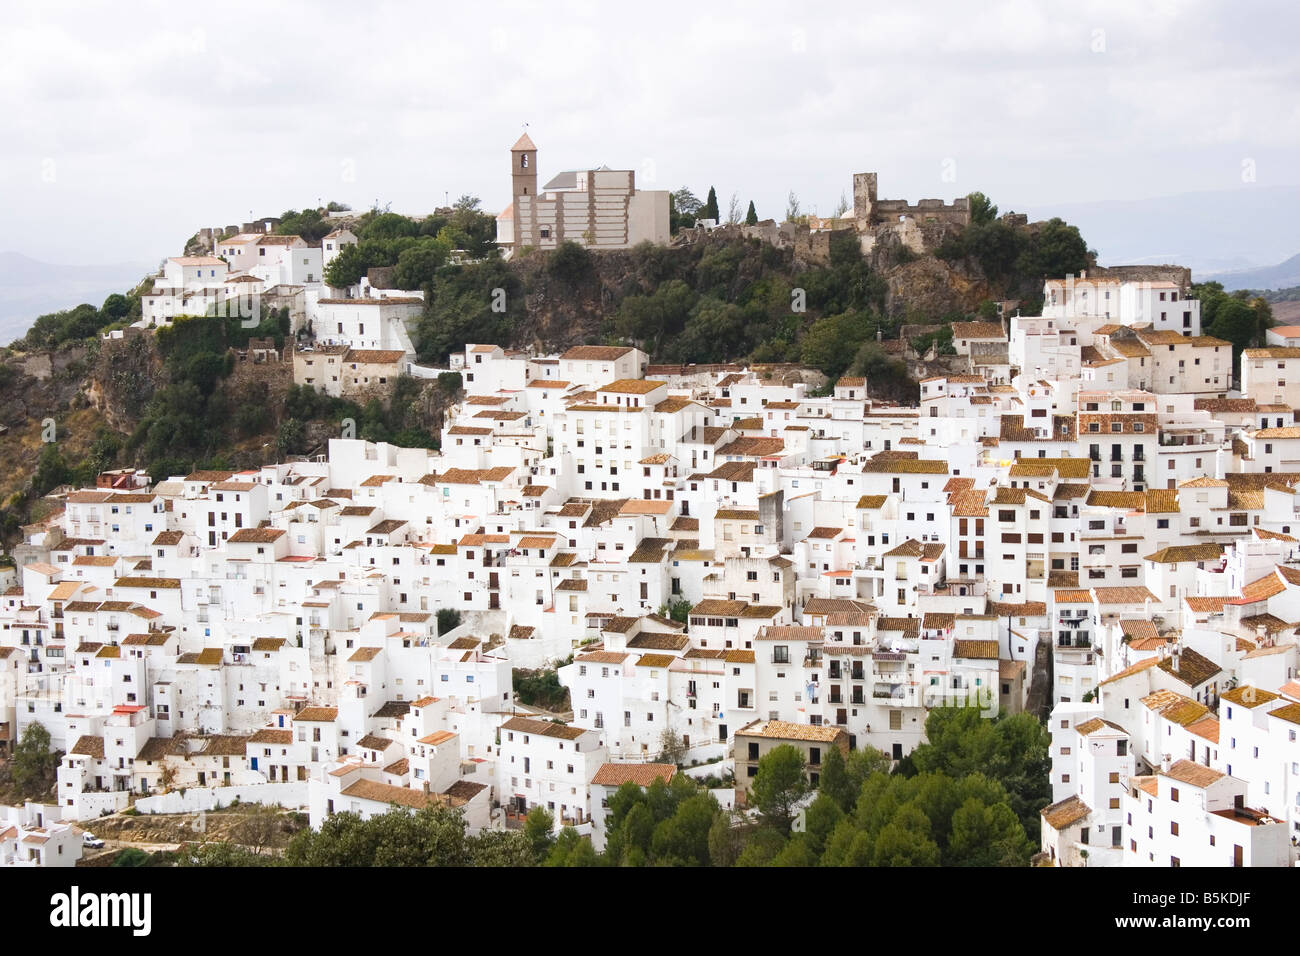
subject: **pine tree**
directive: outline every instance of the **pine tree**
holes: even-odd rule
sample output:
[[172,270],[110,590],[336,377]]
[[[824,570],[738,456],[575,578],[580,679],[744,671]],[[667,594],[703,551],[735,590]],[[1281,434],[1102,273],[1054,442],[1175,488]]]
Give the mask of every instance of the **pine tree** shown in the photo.
[[711,186],[708,193],[706,201],[700,212],[700,218],[707,219],[711,219],[716,222],[720,220],[720,213],[715,188]]
[[746,225],[755,225],[758,223],[758,219],[754,203],[751,199],[745,219]]

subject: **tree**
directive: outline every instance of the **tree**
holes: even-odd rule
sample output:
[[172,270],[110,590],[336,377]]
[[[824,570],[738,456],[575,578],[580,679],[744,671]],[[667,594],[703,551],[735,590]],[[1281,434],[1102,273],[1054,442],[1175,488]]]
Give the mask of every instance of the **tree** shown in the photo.
[[795,808],[808,793],[809,787],[805,759],[801,751],[789,744],[783,744],[772,749],[759,760],[757,772],[750,789],[752,801],[762,814],[764,821],[782,833],[788,833],[791,827]]
[[1256,342],[1258,338],[1259,319],[1254,309],[1246,302],[1238,298],[1230,297],[1218,305],[1213,323],[1209,328],[1210,334],[1233,344],[1234,361],[1243,350]]
[[[892,767],[892,761],[890,757],[878,749],[867,747],[863,749],[852,751],[848,756],[845,769],[852,801],[856,802],[867,779],[876,774],[888,774]],[[823,770],[823,783],[826,776]]]
[[1008,794],[1007,801],[1027,832],[1037,832],[1040,810],[1050,802],[1050,737],[1041,723],[1031,714],[1002,715],[990,721],[975,707],[943,707],[931,709],[926,721],[926,742],[911,752],[912,764],[919,773],[943,773],[956,778],[978,773],[1002,786]]
[[705,793],[697,793],[682,800],[671,817],[656,825],[651,842],[651,849],[655,862],[659,864],[709,866],[710,858],[708,837],[715,819],[719,812],[718,804],[712,795]]
[[554,817],[545,807],[535,806],[526,816],[523,833],[537,863],[546,859],[555,840],[554,831]]
[[886,867],[917,866],[937,866],[940,862],[940,849],[930,835],[930,821],[921,810],[912,805],[902,807],[880,832],[874,842],[873,865]]
[[712,219],[715,223],[720,221],[720,214],[716,192],[714,187],[710,186],[705,203],[701,209],[697,218],[702,219]]
[[986,224],[996,220],[998,213],[998,207],[982,192],[976,191],[967,195],[970,210],[971,224]]
[[31,797],[46,793],[53,783],[58,759],[50,745],[52,736],[38,721],[27,726],[13,752],[10,762],[13,782],[24,796]]
[[32,479],[32,492],[40,498],[59,486],[69,482],[72,474],[57,445],[53,441],[43,445],[36,469]]
[[437,378],[437,382],[440,389],[448,395],[454,396],[460,391],[463,386],[463,380],[460,372],[449,371],[447,372],[440,372]]
[[460,611],[452,608],[443,608],[438,610],[437,615],[437,621],[438,633],[440,636],[460,626],[461,620],[461,616]]
[[715,867],[729,867],[734,866],[744,847],[743,835],[737,824],[737,819],[733,813],[721,812],[715,818],[708,835],[708,846],[711,865]]
[[471,847],[466,838],[464,817],[459,810],[436,804],[414,812],[396,805],[386,813],[364,820],[352,812],[335,813],[326,819],[318,831],[305,830],[296,835],[286,851],[285,859],[289,866],[463,866],[472,863]]
[[393,270],[393,283],[396,288],[404,290],[421,290],[427,284],[432,282],[437,271],[446,263],[452,248],[449,238],[441,236],[432,240],[424,240],[400,253]]
[[668,618],[679,623],[687,623],[692,604],[688,599],[680,599],[668,602],[660,606],[658,610],[659,616]]
[[745,223],[748,225],[755,225],[759,222],[755,206],[752,200],[749,203],[747,212],[745,218]]
[[848,774],[845,758],[838,747],[830,747],[823,759],[818,788],[821,794],[831,799],[843,811],[849,811],[858,798]]
[[546,266],[548,272],[569,287],[574,288],[593,275],[594,268],[591,254],[588,249],[576,242],[566,240],[558,245],[556,249],[551,253]]
[[278,452],[282,455],[299,454],[306,448],[306,426],[299,420],[290,417],[282,423],[277,433],[276,444]]
[[843,217],[848,212],[850,205],[847,199],[846,194],[842,191],[840,198],[834,209],[832,217],[837,219]]
[[681,734],[677,733],[670,728],[665,728],[660,735],[660,750],[656,762],[681,766],[685,761],[688,748]]
[[738,192],[733,192],[730,197],[728,205],[728,211],[726,219],[727,223],[732,225],[737,224],[741,221],[740,206],[740,201]]
[[788,195],[787,208],[785,218],[787,222],[795,222],[800,218],[801,214],[800,202],[794,190],[791,190]]
[[674,209],[680,214],[688,216],[695,216],[703,205],[688,187],[682,187],[671,194],[670,198]]
[[231,841],[247,848],[256,855],[260,855],[276,843],[279,835],[283,830],[283,820],[277,810],[265,807],[258,807],[246,814],[231,830]]

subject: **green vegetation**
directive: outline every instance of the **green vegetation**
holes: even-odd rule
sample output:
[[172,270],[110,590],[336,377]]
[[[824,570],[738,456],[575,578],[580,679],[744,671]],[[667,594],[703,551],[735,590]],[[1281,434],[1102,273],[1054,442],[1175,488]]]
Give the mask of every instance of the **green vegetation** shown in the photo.
[[721,220],[716,191],[714,187],[710,186],[708,192],[706,201],[700,209],[697,218],[704,219],[712,219],[715,223]]
[[998,208],[984,193],[976,191],[967,195],[969,203],[972,224],[986,225],[993,222],[998,217]]
[[910,343],[912,349],[919,355],[925,355],[931,346],[935,347],[938,355],[956,355],[956,350],[953,344],[953,331],[950,324],[935,331],[925,333],[912,339]]
[[695,224],[697,218],[701,218],[700,211],[703,204],[688,187],[682,187],[670,194],[670,233],[675,235],[681,228],[692,228]]
[[1050,737],[1041,723],[1030,714],[1000,715],[994,720],[982,718],[976,708],[946,707],[931,710],[926,721],[927,742],[914,750],[910,758],[912,766],[919,772],[936,772],[959,778],[978,773],[1006,789],[1008,804],[1019,818],[1027,833],[1038,833],[1040,810],[1050,803]]
[[684,624],[688,622],[689,613],[693,605],[688,599],[678,599],[666,603],[660,606],[657,612],[659,616],[669,618],[674,621]]
[[557,669],[572,662],[572,655],[565,661],[559,663],[556,668],[540,669],[515,668],[512,673],[513,690],[519,703],[554,713],[564,713],[571,710],[569,691],[559,683]]
[[108,330],[124,327],[140,319],[142,306],[139,289],[123,295],[116,293],[109,295],[98,309],[89,304],[81,304],[71,309],[39,316],[23,338],[16,340],[10,347],[16,350],[55,349],[91,339]]
[[461,625],[461,615],[459,610],[452,608],[443,608],[438,610],[436,617],[438,633],[440,635],[445,634]]
[[978,206],[980,219],[975,219],[976,203],[972,203],[973,220],[966,229],[942,242],[934,253],[940,258],[952,262],[964,259],[974,262],[995,286],[1003,291],[1006,298],[1020,298],[1025,304],[1026,314],[1038,314],[1035,304],[1041,300],[1043,282],[1046,278],[1077,274],[1086,268],[1095,257],[1088,249],[1077,228],[1056,217],[1033,229],[1018,228],[993,218],[997,210],[983,194],[971,194],[981,196]]
[[1208,334],[1233,343],[1234,363],[1244,349],[1266,345],[1266,331],[1274,325],[1271,305],[1268,299],[1246,290],[1227,293],[1220,282],[1207,282],[1192,285],[1192,294],[1201,301],[1201,328]]
[[754,203],[751,199],[744,221],[746,225],[756,225],[759,221]]
[[369,269],[376,267],[394,267],[393,282],[398,289],[428,291],[453,250],[463,249],[472,260],[495,256],[495,218],[479,210],[480,200],[471,196],[461,196],[448,215],[431,215],[420,221],[396,213],[375,211],[359,220],[354,231],[358,238],[358,244],[346,246],[326,269],[325,280],[332,287],[341,288],[357,284]]
[[[726,813],[702,786],[682,772],[644,788],[627,782],[609,797],[606,851],[599,853],[570,826],[553,833],[554,818],[545,809],[533,809],[521,830],[467,835],[460,812],[439,806],[413,812],[398,808],[365,822],[351,812],[333,815],[317,833],[306,829],[293,837],[283,858],[231,844],[208,844],[198,850],[188,865],[397,866],[1026,866],[1035,847],[1026,833],[1037,833],[1039,811],[1049,798],[1046,729],[1027,714],[986,720],[974,709],[949,708],[932,711],[927,723],[928,742],[890,773],[891,760],[872,748],[844,755],[835,747],[824,753],[818,789],[813,790],[801,750],[779,746],[763,757],[751,783],[750,813]],[[664,752],[672,756],[673,744],[664,740]]]
[[467,835],[465,821],[460,811],[437,805],[413,812],[398,807],[365,821],[352,812],[331,815],[318,831],[303,830],[290,842],[282,861],[287,865],[317,867],[360,866],[367,867],[482,866],[529,866],[540,862],[535,852],[537,836],[536,831],[489,831],[476,835]]
[[417,328],[417,351],[422,362],[443,362],[450,352],[460,350],[470,342],[510,343],[514,330],[525,320],[524,285],[516,272],[496,257],[484,261],[458,266],[448,266],[439,271]]
[[37,797],[50,791],[54,784],[56,771],[61,754],[52,750],[50,733],[38,722],[33,722],[27,726],[13,752],[9,768],[12,782],[22,797]]

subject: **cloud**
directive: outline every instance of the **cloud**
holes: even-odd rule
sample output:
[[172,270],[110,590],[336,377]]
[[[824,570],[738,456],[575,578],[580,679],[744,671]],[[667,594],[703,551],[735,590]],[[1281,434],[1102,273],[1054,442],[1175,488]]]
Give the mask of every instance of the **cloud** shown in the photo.
[[774,1],[619,6],[585,0],[549,4],[249,3],[236,1],[199,10],[158,3],[60,9],[34,2],[13,4],[0,43],[0,105],[7,133],[0,141],[0,214],[32,255],[61,262],[78,255],[102,262],[168,255],[199,225],[230,222],[329,199],[422,212],[466,191],[494,210],[508,200],[507,151],[525,121],[539,146],[542,174],[593,163],[655,171],[658,186],[737,192],[766,216],[782,213],[789,189],[824,212],[850,187],[853,171],[879,170],[882,196],[947,198],[980,188],[1004,205],[1095,200],[1222,188],[1246,158],[1258,158],[1260,182],[1295,182],[1300,150],[1300,73],[1290,49],[1300,17],[1292,9],[1220,0],[1044,5],[1027,0],[792,6]]

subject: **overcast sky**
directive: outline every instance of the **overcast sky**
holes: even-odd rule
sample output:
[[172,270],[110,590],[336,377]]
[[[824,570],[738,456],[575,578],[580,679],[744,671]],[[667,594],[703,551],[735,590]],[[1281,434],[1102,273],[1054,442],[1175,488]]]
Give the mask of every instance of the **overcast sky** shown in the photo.
[[508,149],[525,125],[538,147],[540,176],[590,164],[635,169],[642,188],[717,187],[723,211],[733,190],[763,217],[780,217],[792,188],[807,211],[830,212],[856,171],[879,171],[881,198],[954,197],[978,188],[1007,208],[1300,183],[1300,59],[1294,52],[1300,16],[1291,5],[1215,2],[838,3],[701,2],[640,4],[597,2],[356,3],[64,4],[6,2],[0,42],[0,245],[53,263],[149,261],[173,254],[199,225],[222,225],[331,200],[423,214],[462,192],[476,194],[493,213],[509,200]]

